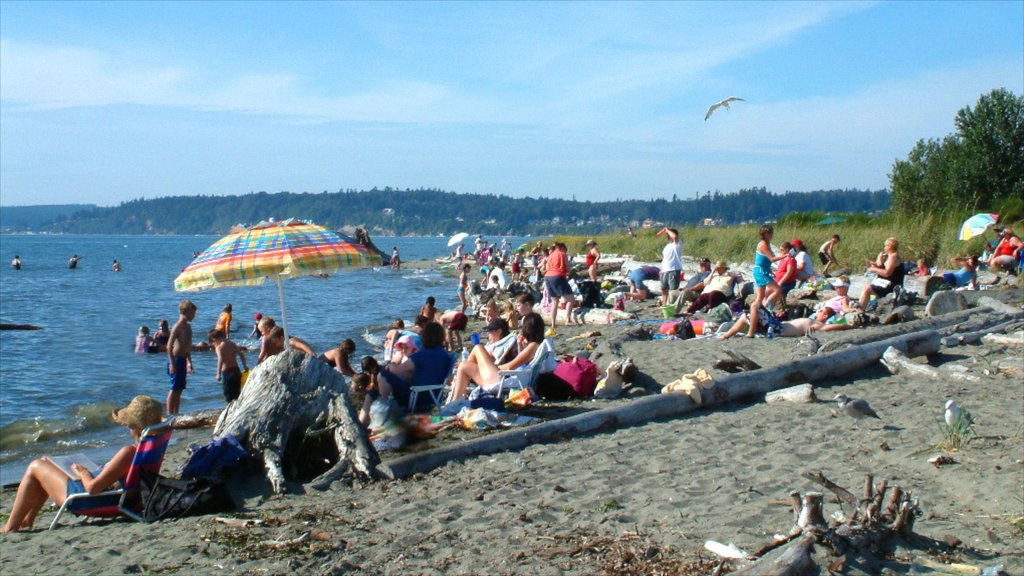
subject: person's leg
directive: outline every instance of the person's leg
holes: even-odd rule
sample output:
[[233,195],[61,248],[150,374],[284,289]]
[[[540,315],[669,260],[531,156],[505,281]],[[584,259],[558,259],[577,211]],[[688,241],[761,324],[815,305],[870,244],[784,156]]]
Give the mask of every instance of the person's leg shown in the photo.
[[868,285],[869,286],[865,286],[859,299],[860,306],[862,310],[866,310],[867,303],[869,302],[871,297],[874,293],[872,286]]
[[742,315],[734,321],[733,325],[722,337],[722,339],[728,339],[739,333],[742,329],[746,327],[748,323],[747,320],[746,315]]
[[182,392],[180,389],[172,389],[168,393],[166,400],[166,408],[168,415],[177,415],[180,407],[180,399]]
[[0,530],[1,533],[31,528],[37,514],[47,498],[51,498],[59,504],[63,504],[67,494],[67,477],[62,471],[49,461],[41,459],[35,459],[27,468],[19,485],[8,521]]
[[707,305],[708,299],[709,294],[702,294],[689,305],[685,313],[690,316]]
[[754,299],[750,306],[750,311],[749,326],[747,336],[749,338],[753,338],[759,325],[760,309],[763,298],[764,299],[767,287],[759,286],[755,288]]
[[567,319],[566,324],[569,325],[575,325],[577,324],[572,314],[573,309],[575,308],[576,302],[575,298],[571,294],[567,299],[566,315]]
[[557,315],[559,307],[560,301],[560,296],[553,296],[552,301],[553,302],[552,309],[552,318],[551,329],[555,330],[557,326]]
[[718,306],[723,303],[727,300],[725,296],[722,292],[714,291],[707,294],[708,300],[706,306],[707,309],[712,309]]

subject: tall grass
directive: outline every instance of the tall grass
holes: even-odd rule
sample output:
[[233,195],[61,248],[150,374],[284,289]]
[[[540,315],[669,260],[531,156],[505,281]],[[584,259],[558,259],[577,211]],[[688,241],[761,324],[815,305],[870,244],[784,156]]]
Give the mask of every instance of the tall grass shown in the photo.
[[[849,267],[857,271],[862,270],[866,259],[874,259],[883,248],[885,240],[892,236],[900,240],[900,256],[909,263],[923,257],[932,265],[950,268],[950,257],[981,253],[985,241],[994,237],[992,233],[966,241],[957,240],[960,227],[969,214],[944,217],[927,213],[901,218],[889,215],[873,218],[853,218],[842,224],[820,226],[799,218],[784,219],[776,225],[773,243],[776,247],[784,241],[800,238],[814,257],[820,245],[836,233],[842,238],[835,251],[841,268]],[[734,262],[752,262],[758,238],[759,225],[736,225],[725,227],[678,227],[685,255]],[[660,228],[637,230],[635,240],[624,231],[614,234],[594,237],[603,253],[633,255],[644,261],[659,261],[665,237],[655,235]],[[584,252],[587,237],[559,235],[557,239],[566,243],[570,252]],[[1019,233],[1024,226],[1024,222],[1009,224]]]

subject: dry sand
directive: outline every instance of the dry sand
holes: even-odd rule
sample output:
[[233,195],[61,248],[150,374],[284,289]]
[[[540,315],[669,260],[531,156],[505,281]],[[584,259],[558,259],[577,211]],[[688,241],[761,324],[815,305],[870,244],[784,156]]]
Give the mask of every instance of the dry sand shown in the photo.
[[[839,380],[814,383],[819,400],[841,393],[869,400],[883,421],[857,422],[835,413],[834,404],[737,404],[682,417],[459,462],[407,480],[350,485],[336,483],[331,491],[305,493],[298,483],[287,496],[269,497],[259,469],[245,483],[235,482],[245,508],[230,516],[261,520],[257,527],[231,527],[203,517],[141,525],[127,522],[69,521],[76,525],[5,536],[0,547],[0,570],[5,574],[57,573],[238,574],[677,574],[704,565],[703,541],[711,539],[753,550],[793,525],[786,499],[789,491],[820,489],[799,474],[815,470],[858,493],[868,472],[906,488],[919,498],[923,514],[914,531],[938,540],[949,534],[964,542],[950,558],[979,567],[1002,563],[1011,575],[1024,572],[1024,382],[994,372],[992,363],[1009,357],[1024,366],[1021,350],[969,346],[944,350],[931,364],[960,363],[982,379],[974,384],[893,376],[880,367],[863,370]],[[620,351],[635,359],[645,384],[653,389],[699,367],[709,368],[723,344],[718,340],[625,342]],[[955,398],[975,415],[977,437],[954,456],[956,463],[938,469],[926,461],[938,451],[924,450],[941,439],[939,425],[945,400]],[[795,339],[736,339],[729,344],[765,365],[783,364],[801,352]],[[598,329],[603,342],[631,326],[559,328],[559,351],[574,350],[573,334]],[[550,413],[598,409],[614,403],[593,401],[558,403]],[[847,564],[845,574],[877,574],[884,567]],[[465,432],[446,435],[446,441],[462,441],[474,435]],[[899,549],[894,553],[904,560],[925,552]],[[604,345],[597,361],[603,368],[611,358]],[[3,511],[10,510],[11,493],[0,498]],[[39,527],[48,524],[52,511],[39,517]],[[826,516],[838,507],[827,498]],[[1020,303],[1019,290],[1005,298]],[[640,311],[652,318],[653,306]]]

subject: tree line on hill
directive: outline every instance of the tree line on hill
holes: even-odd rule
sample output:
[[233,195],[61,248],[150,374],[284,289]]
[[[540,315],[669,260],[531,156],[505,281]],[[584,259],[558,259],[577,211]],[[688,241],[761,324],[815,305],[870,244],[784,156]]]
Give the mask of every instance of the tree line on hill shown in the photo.
[[43,231],[73,233],[162,234],[223,234],[236,224],[253,224],[271,217],[305,219],[334,229],[361,226],[377,234],[415,235],[437,235],[465,231],[499,234],[599,233],[608,229],[640,226],[646,219],[676,225],[699,224],[710,218],[718,224],[774,220],[792,211],[875,212],[889,208],[888,191],[836,190],[771,194],[764,187],[741,190],[735,193],[708,192],[686,201],[674,195],[671,199],[636,200],[632,199],[598,202],[551,198],[516,198],[502,195],[462,194],[433,189],[397,189],[347,190],[330,193],[255,193],[233,196],[186,196],[131,200],[114,207],[92,208],[57,219],[38,229]]

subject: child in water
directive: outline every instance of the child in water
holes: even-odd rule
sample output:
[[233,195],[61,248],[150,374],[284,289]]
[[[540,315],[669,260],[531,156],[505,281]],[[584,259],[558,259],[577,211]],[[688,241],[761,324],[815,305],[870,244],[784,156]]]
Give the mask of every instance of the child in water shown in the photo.
[[143,354],[149,352],[151,344],[150,333],[150,329],[144,325],[139,328],[135,341],[135,354]]
[[221,380],[224,398],[226,402],[230,402],[240,396],[242,371],[239,367],[237,360],[241,360],[242,365],[247,372],[248,368],[244,352],[232,341],[228,339],[223,331],[215,328],[208,333],[208,340],[216,352],[217,358],[216,379]]

